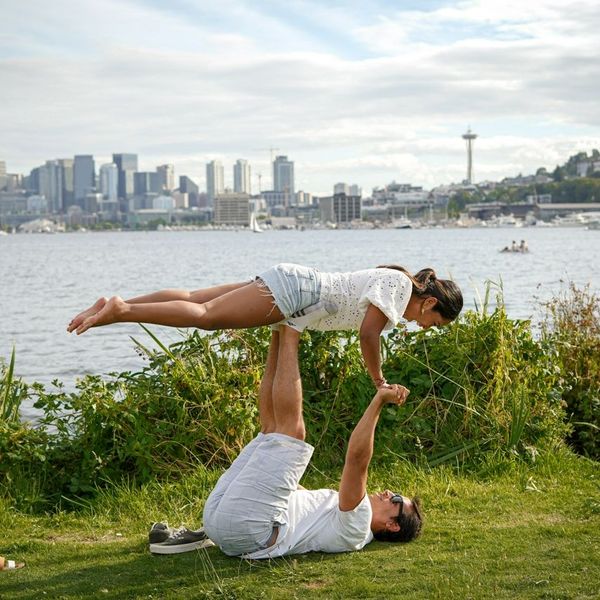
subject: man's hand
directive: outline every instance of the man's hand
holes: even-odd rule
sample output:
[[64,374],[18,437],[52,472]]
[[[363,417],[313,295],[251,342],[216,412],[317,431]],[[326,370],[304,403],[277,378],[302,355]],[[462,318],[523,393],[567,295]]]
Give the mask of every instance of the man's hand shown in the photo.
[[399,405],[403,405],[410,391],[405,387],[398,384],[386,384],[378,389],[375,397],[379,399],[383,404],[389,403]]

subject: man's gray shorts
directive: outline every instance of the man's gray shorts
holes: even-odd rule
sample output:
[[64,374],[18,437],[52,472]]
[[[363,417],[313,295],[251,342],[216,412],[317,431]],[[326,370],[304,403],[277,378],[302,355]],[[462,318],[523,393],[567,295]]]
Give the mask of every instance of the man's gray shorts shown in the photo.
[[275,527],[280,526],[279,536],[283,535],[283,530],[287,521],[287,512],[290,494],[295,491],[315,449],[305,442],[283,434],[275,433],[259,434],[242,451],[229,468],[221,477],[208,498],[204,508],[203,523],[206,532],[211,540],[218,544],[224,553],[233,556],[250,553],[266,547]]

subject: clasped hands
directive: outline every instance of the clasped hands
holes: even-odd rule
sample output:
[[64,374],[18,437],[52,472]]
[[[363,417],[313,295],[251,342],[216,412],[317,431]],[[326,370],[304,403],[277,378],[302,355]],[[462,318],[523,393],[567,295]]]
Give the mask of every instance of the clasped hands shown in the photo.
[[410,390],[399,384],[391,384],[385,383],[378,388],[377,394],[383,402],[401,405],[405,402]]

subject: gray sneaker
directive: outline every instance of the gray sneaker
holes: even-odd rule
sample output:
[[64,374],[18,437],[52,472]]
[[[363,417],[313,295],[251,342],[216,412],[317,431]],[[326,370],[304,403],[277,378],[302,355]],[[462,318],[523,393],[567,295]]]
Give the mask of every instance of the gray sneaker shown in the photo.
[[174,531],[175,530],[167,525],[169,524],[162,522],[154,522],[151,527],[148,536],[148,540],[150,544],[165,542]]
[[183,527],[176,530],[171,530],[170,534],[166,540],[162,542],[150,544],[150,552],[156,554],[174,554],[188,552],[196,549],[207,548],[215,544],[208,538],[203,528],[194,531]]

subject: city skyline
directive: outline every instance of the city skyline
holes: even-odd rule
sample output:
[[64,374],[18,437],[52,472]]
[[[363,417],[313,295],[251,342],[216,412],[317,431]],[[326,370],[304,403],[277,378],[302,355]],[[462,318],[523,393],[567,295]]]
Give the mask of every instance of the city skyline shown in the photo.
[[225,186],[233,187],[231,167],[241,156],[252,165],[252,188],[273,189],[271,165],[273,153],[290,156],[295,164],[295,188],[323,195],[338,181],[354,181],[366,191],[393,180],[431,187],[464,180],[467,159],[462,135],[469,125],[478,135],[472,160],[475,182],[532,172],[539,167],[553,168],[566,156],[600,146],[600,108],[594,100],[600,69],[597,59],[600,49],[600,9],[594,1],[538,0],[527,5],[508,0],[500,11],[491,0],[474,2],[408,1],[392,8],[382,1],[341,2],[330,8],[316,2],[288,3],[227,1],[225,8],[200,1],[163,6],[151,0],[97,2],[60,0],[50,5],[33,0],[3,6],[0,27],[0,72],[3,84],[0,106],[5,123],[0,141],[0,158],[7,161],[8,172],[25,174],[47,160],[93,154],[97,165],[111,162],[112,152],[124,150],[139,155],[141,173],[167,162],[206,190],[205,165],[215,160],[227,166]]

